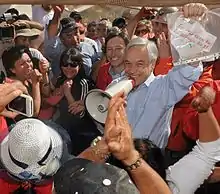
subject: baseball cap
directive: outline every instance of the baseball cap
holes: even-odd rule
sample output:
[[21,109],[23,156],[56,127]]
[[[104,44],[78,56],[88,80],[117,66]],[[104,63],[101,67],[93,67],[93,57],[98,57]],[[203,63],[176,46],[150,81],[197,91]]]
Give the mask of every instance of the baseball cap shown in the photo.
[[66,18],[64,18],[60,21],[61,27],[61,33],[67,33],[71,32],[75,29],[78,28],[78,27],[75,21],[73,21],[75,20],[69,17]]
[[37,29],[33,29],[35,28],[30,29],[26,28],[27,29],[22,29],[16,30],[15,38],[21,36],[28,37],[37,36],[41,34],[43,32]]
[[120,17],[118,18],[116,18],[112,23],[113,28],[115,26],[119,28],[120,29],[125,28],[127,25],[126,20],[124,18]]
[[82,17],[81,15],[78,11],[74,11],[70,13],[69,17],[75,19],[80,19],[81,21]]
[[139,193],[139,192],[135,185],[131,181],[127,172],[114,166],[107,164],[95,163],[85,159],[77,158],[68,161],[60,168],[54,177],[54,182],[55,190],[56,194],[73,194],[71,193],[86,194],[134,194]]

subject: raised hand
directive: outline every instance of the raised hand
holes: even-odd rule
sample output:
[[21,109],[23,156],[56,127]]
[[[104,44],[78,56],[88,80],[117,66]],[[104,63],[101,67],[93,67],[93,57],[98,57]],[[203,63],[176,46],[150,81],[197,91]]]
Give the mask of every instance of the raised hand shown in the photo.
[[42,79],[42,74],[36,69],[34,69],[31,74],[30,77],[32,81],[32,85],[33,84],[39,83]]
[[124,163],[124,164],[129,165],[134,163],[139,157],[139,153],[135,150],[133,142],[131,127],[130,126],[127,119],[125,108],[124,109],[125,102],[124,98],[123,93],[119,93],[111,99],[109,106],[107,119],[106,121],[104,134],[109,150],[116,158]]
[[66,80],[63,85],[62,87],[63,89],[64,94],[66,94],[72,91],[71,90],[71,89],[73,82],[72,80]]
[[170,47],[169,42],[166,37],[165,33],[163,31],[159,36],[159,38],[157,40],[157,44],[159,53],[159,57],[162,58],[169,58],[171,55]]
[[188,3],[190,4],[185,4],[187,5],[183,6],[182,10],[183,9],[184,16],[187,17],[200,17],[204,15],[204,14],[208,9],[204,4],[198,3]]
[[48,72],[49,68],[49,63],[46,58],[42,60],[39,62],[39,67],[40,71],[42,74],[46,74]]
[[205,112],[209,111],[208,110],[214,102],[215,100],[215,94],[216,94],[214,90],[210,87],[209,86],[205,86],[205,87],[201,89],[197,97],[196,96],[192,102],[193,109],[194,108],[200,113]]

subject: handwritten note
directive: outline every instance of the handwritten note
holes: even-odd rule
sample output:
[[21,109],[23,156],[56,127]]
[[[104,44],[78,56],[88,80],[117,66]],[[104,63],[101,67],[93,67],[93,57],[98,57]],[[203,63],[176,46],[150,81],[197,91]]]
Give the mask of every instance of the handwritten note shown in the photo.
[[202,25],[198,22],[193,20],[187,19],[181,16],[179,17],[178,17],[173,28],[170,32],[171,32],[171,43],[177,51],[181,59],[187,59],[191,58],[198,57],[199,54],[206,52],[210,52],[217,38],[217,37],[207,32]]

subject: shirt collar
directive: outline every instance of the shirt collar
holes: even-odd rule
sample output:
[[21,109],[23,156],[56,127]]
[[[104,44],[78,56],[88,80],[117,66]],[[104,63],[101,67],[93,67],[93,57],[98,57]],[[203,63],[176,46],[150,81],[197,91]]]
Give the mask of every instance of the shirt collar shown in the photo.
[[155,75],[153,73],[153,71],[144,83],[148,88],[151,83],[151,81],[152,83],[155,78]]
[[110,71],[108,71],[111,76],[114,77],[121,77],[125,75],[125,71],[123,71],[119,73],[115,73],[110,65],[109,70]]

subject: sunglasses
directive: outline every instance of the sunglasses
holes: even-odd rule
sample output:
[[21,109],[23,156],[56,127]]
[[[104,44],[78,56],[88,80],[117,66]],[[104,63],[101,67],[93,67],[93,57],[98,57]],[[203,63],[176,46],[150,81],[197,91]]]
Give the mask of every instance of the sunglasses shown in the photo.
[[138,35],[147,33],[149,31],[147,29],[143,29],[141,30],[137,30],[135,34]]
[[70,63],[64,63],[63,62],[62,67],[69,67],[69,66],[73,68],[75,68],[79,66],[80,64],[80,62],[76,61],[74,61]]

